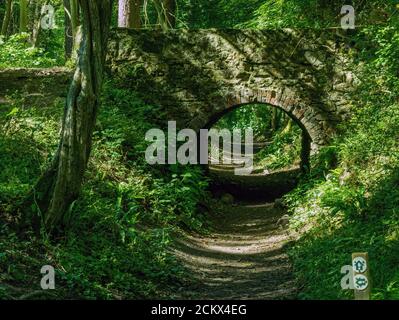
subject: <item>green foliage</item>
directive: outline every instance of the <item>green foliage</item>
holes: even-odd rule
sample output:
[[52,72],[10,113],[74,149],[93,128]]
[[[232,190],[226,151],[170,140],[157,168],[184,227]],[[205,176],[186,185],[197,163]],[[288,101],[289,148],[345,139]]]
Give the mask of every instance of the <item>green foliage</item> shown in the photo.
[[[182,27],[195,28],[233,28],[242,23],[247,21],[253,17],[255,10],[265,1],[259,0],[210,0],[206,1],[198,0],[178,0],[178,5],[179,9],[178,14],[179,25]],[[230,17],[227,20],[226,17]]]
[[[43,68],[57,66],[61,66],[65,64],[64,43],[64,12],[63,7],[59,1],[51,3],[55,6],[55,18],[56,28],[49,30],[45,30],[41,29],[37,45],[33,46],[31,42],[31,33],[16,33],[11,35],[6,39],[0,39],[0,68],[22,67]],[[33,25],[33,13],[30,19],[30,24]]]
[[[151,121],[157,108],[143,104],[131,91],[115,88],[111,83],[107,83],[103,104],[94,135],[93,151],[81,196],[69,209],[67,232],[55,242],[29,234],[23,239],[10,229],[16,217],[15,204],[20,203],[45,167],[57,144],[62,105],[58,104],[39,109],[32,108],[24,109],[18,105],[5,106],[0,115],[0,209],[1,214],[0,245],[0,281],[8,283],[13,283],[21,287],[35,287],[40,280],[40,267],[47,263],[57,267],[57,298],[107,299],[163,297],[172,284],[177,286],[183,270],[176,262],[169,250],[173,233],[183,229],[203,230],[204,220],[201,214],[195,214],[198,203],[204,199],[207,184],[199,168],[191,167],[168,167],[156,168],[148,166],[143,159],[147,142],[143,141],[147,129],[155,126]],[[14,296],[12,290],[6,288],[2,295]]]
[[321,28],[340,27],[341,18],[340,12],[343,5],[352,4],[355,10],[356,18],[356,25],[365,25],[386,23],[397,14],[397,1],[393,0],[383,1],[373,0],[375,1],[351,1],[351,2],[339,0],[328,1],[320,0],[266,0],[257,8],[254,19],[249,18],[246,22],[239,24],[241,27],[262,28],[269,28],[273,29],[280,28]]
[[25,33],[23,34],[16,34],[11,36],[4,44],[0,44],[0,68],[15,67],[50,67],[61,63],[60,59],[53,53],[42,48],[38,48],[32,47],[29,41],[29,35]]
[[252,128],[254,132],[254,135],[262,139],[264,139],[267,131],[270,131],[270,125],[273,107],[271,107],[265,104],[251,104],[249,105],[241,106],[223,116],[215,125],[216,128],[227,128],[231,130],[236,129],[244,130],[248,128]]
[[272,136],[271,144],[259,152],[255,157],[255,164],[269,170],[274,170],[289,167],[293,165],[299,165],[300,160],[302,133],[301,129],[297,126],[294,125],[289,132],[279,131]]
[[[290,250],[299,283],[303,288],[300,296],[305,299],[326,299],[351,298],[350,294],[341,290],[340,281],[342,276],[339,272],[341,267],[350,263],[351,252],[369,251],[373,284],[372,299],[399,299],[398,275],[399,271],[399,226],[398,222],[399,194],[399,147],[398,143],[399,111],[397,88],[398,80],[398,29],[393,27],[376,28],[372,26],[365,29],[356,36],[356,41],[361,44],[366,42],[370,44],[358,54],[358,60],[364,62],[359,69],[363,82],[357,93],[358,103],[356,111],[349,123],[343,129],[345,134],[319,156],[318,163],[323,165],[296,190],[286,197],[292,212],[291,229],[303,232],[301,238]],[[328,165],[332,165],[336,168],[328,171]]]
[[[39,268],[45,264],[55,265],[57,272],[58,298],[118,299],[129,298],[168,297],[171,283],[178,285],[183,271],[169,251],[173,235],[184,229],[203,231],[206,226],[204,217],[196,208],[204,199],[207,182],[198,168],[187,166],[148,166],[143,159],[147,143],[143,138],[148,129],[165,125],[154,120],[164,113],[162,109],[142,103],[133,89],[147,89],[125,87],[126,78],[143,76],[138,68],[133,75],[130,69],[120,78],[106,84],[102,107],[94,135],[93,151],[81,196],[70,208],[67,219],[69,223],[66,233],[53,242],[28,230],[22,237],[12,228],[19,217],[16,209],[47,165],[57,146],[62,104],[57,104],[39,108],[23,106],[20,102],[0,107],[0,298],[16,298],[23,290],[29,291],[40,282]],[[362,80],[352,118],[341,129],[342,135],[312,159],[313,168],[310,175],[304,177],[298,188],[285,197],[291,216],[290,229],[298,234],[298,240],[289,248],[302,299],[351,299],[351,293],[340,289],[341,267],[350,263],[351,252],[369,251],[373,284],[372,299],[399,299],[399,110],[398,99],[399,37],[397,19],[397,0],[354,1],[357,25],[366,25],[349,38],[356,44],[351,49]],[[339,8],[348,1],[292,0],[178,0],[178,26],[193,28],[226,28],[239,27],[262,28],[319,28],[339,26]],[[272,144],[257,156],[258,164],[274,170],[295,163],[298,159],[300,147],[300,129],[295,127],[289,132],[283,132],[285,118],[280,118],[280,130],[271,134],[271,112],[268,106],[247,106],[227,115],[216,126],[242,129],[253,127],[258,139],[272,139]],[[27,34],[14,34],[0,45],[0,67],[48,67],[64,64],[63,40],[63,13],[61,1],[57,1],[57,29],[43,32],[37,48],[32,48]],[[149,6],[150,23],[155,23],[156,17],[153,7]],[[0,6],[0,18],[5,13]]]
[[[280,110],[265,104],[251,104],[249,105],[241,106],[223,116],[214,126],[218,130],[226,128],[230,130],[238,129],[243,130],[250,128],[254,131],[255,141],[268,141],[270,144],[258,153],[256,155],[254,159],[254,163],[256,167],[266,168],[269,170],[275,170],[299,164],[300,159],[302,130],[292,122],[290,127],[286,128],[289,121],[292,121],[285,113]],[[278,112],[276,114],[276,128],[272,127],[273,110]]]

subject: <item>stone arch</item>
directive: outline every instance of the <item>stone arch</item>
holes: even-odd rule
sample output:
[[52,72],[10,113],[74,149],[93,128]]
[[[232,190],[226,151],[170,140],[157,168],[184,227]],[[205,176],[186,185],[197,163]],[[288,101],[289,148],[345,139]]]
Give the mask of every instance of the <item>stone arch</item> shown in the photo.
[[287,90],[242,89],[237,93],[226,98],[226,102],[221,109],[212,108],[213,112],[207,113],[207,117],[202,117],[202,128],[209,128],[219,120],[224,115],[239,107],[252,104],[265,104],[280,109],[292,119],[302,130],[302,141],[301,160],[303,168],[309,167],[310,155],[317,153],[320,147],[327,144],[330,138],[330,130],[326,126],[323,115],[316,113],[314,108],[311,108],[303,103]]
[[264,103],[284,110],[303,130],[307,135],[312,153],[316,153],[321,146],[327,145],[334,135],[339,134],[338,125],[347,118],[352,107],[351,96],[355,83],[341,76],[349,74],[352,66],[351,59],[339,50],[340,44],[333,34],[324,31],[304,30],[188,30],[161,32],[157,31],[115,30],[110,39],[108,59],[111,73],[121,75],[133,90],[141,93],[142,101],[162,107],[161,120],[175,120],[179,128],[190,128],[196,130],[203,128],[220,114],[236,106],[251,103]]
[[317,114],[312,107],[311,109],[303,103],[287,90],[277,90],[259,89],[255,90],[251,89],[244,89],[227,101],[225,108],[228,111],[236,106],[253,103],[267,104],[282,110],[300,127],[310,140],[311,145],[311,149],[314,153],[329,140],[328,131],[323,125],[324,118],[322,114]]
[[[304,124],[291,112],[290,113],[279,105],[263,102],[254,101],[256,102],[248,102],[231,105],[228,105],[228,107],[217,113],[210,115],[209,121],[204,127],[205,129],[209,129],[221,119],[222,117],[236,109],[249,105],[256,104],[263,104],[272,107],[280,109],[292,119],[296,125],[298,125],[302,131],[301,154],[301,168],[306,171],[310,166],[310,156],[312,152],[312,138],[310,134]],[[317,149],[313,149],[313,152],[317,152]]]

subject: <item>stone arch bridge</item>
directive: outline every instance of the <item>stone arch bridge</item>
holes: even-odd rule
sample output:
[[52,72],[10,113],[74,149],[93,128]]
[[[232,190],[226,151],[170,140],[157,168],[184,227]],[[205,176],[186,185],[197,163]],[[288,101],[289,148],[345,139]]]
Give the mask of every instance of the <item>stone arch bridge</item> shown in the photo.
[[312,151],[328,143],[329,139],[336,133],[337,125],[346,119],[350,111],[351,103],[350,94],[358,81],[352,71],[353,65],[346,52],[345,44],[334,30],[317,31],[313,30],[218,30],[173,30],[168,32],[143,30],[122,30],[114,31],[111,38],[108,57],[110,70],[125,79],[127,85],[137,90],[145,101],[163,106],[170,121],[175,119],[180,127],[198,129],[208,127],[227,112],[241,105],[251,103],[265,103],[282,109],[301,127],[308,138]]

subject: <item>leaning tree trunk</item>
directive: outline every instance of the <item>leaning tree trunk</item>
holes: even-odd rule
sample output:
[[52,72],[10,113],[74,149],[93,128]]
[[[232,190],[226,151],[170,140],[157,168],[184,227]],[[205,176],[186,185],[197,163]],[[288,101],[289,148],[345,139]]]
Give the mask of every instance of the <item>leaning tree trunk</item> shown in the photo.
[[2,36],[6,36],[11,18],[12,6],[12,0],[7,0],[6,3],[6,8],[3,21],[1,30],[0,35]]
[[69,90],[63,120],[59,146],[53,161],[49,168],[39,180],[32,193],[31,199],[38,209],[39,216],[47,231],[51,232],[55,227],[59,227],[65,220],[65,214],[79,194],[90,154],[92,143],[92,135],[100,102],[100,96],[103,79],[103,74],[112,10],[112,0],[95,1],[91,0],[79,0],[82,14],[82,32],[77,64],[72,83]]

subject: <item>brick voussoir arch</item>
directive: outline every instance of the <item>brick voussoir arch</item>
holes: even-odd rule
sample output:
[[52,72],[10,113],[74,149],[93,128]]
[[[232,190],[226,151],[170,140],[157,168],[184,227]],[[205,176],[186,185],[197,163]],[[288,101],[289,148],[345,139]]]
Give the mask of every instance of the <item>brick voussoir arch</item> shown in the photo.
[[[276,107],[284,111],[288,116],[292,118],[297,125],[301,128],[310,140],[312,152],[316,152],[320,147],[328,142],[325,136],[325,128],[317,122],[310,121],[314,118],[315,114],[310,114],[314,109],[306,108],[306,104],[295,97],[295,94],[287,90],[257,89],[243,89],[233,96],[228,98],[225,106],[225,110],[214,115],[210,115],[211,121],[213,123],[227,112],[240,106],[255,103],[267,104],[271,106]],[[209,127],[208,123],[205,127]]]

